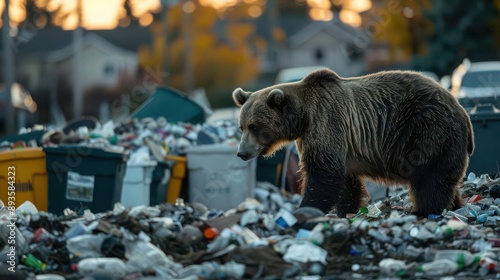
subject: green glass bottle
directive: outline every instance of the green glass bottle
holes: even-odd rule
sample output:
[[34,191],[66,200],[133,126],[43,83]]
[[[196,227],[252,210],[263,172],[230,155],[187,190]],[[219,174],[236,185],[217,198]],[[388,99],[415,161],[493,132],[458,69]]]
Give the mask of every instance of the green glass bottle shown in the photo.
[[46,266],[44,263],[31,254],[29,254],[27,255],[22,257],[22,261],[25,265],[36,269],[37,270],[44,270]]

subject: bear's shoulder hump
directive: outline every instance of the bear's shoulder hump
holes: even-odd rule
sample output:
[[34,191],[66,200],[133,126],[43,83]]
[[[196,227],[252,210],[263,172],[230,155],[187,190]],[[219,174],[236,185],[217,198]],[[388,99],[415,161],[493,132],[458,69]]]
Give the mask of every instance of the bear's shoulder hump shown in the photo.
[[340,78],[335,72],[327,68],[322,68],[309,73],[305,78],[304,76],[303,82],[307,84],[311,84],[321,82],[337,82]]

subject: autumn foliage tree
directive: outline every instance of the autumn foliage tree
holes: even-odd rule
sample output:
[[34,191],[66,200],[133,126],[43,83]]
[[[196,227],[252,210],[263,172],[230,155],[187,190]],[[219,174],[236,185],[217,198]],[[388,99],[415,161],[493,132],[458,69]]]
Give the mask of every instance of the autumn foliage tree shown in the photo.
[[[151,26],[154,36],[154,42],[152,47],[144,47],[139,52],[139,59],[141,67],[145,68],[150,67],[155,69],[164,67],[163,62],[165,62],[168,74],[168,85],[186,91],[185,75],[192,74],[193,78],[194,88],[204,87],[212,101],[221,105],[230,105],[230,93],[234,88],[247,85],[259,75],[259,65],[257,54],[265,48],[266,44],[264,40],[254,35],[256,26],[251,21],[248,13],[249,5],[244,4],[228,8],[223,13],[212,8],[196,4],[195,8],[189,16],[191,21],[188,27],[182,24],[182,7],[178,4],[168,12],[167,33],[161,21],[157,21]],[[189,54],[193,72],[186,73],[184,56],[187,49],[191,50]],[[186,42],[183,32],[189,32],[191,41]],[[188,49],[186,44],[192,44]],[[164,38],[166,33],[169,38]]]

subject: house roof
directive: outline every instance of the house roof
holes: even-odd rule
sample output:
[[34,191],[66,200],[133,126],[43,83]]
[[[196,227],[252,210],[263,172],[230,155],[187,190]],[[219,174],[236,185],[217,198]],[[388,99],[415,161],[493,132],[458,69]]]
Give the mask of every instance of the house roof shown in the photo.
[[[302,16],[296,15],[289,15],[285,16],[282,16],[276,19],[275,23],[276,27],[280,28],[283,30],[287,37],[294,35],[304,27],[314,22],[310,18]],[[256,28],[256,34],[265,38],[270,39],[272,35],[271,25],[272,21],[268,16],[263,16],[255,20]]]
[[[371,38],[359,29],[345,24],[336,17],[334,20],[327,22],[315,21],[306,16],[298,15],[287,15],[278,17],[274,22],[275,26],[283,30],[287,38],[287,44],[293,48],[298,46],[306,42],[321,32],[325,32],[340,41],[355,45],[361,43],[371,42]],[[256,19],[250,20],[256,27],[254,35],[262,37],[269,41],[271,40],[272,36],[272,21],[269,16],[265,15]],[[224,27],[227,22],[222,21],[217,25],[216,30],[221,38],[225,38]]]
[[[18,55],[43,55],[56,50],[59,50],[71,44],[73,40],[73,31],[69,31],[54,27],[48,27],[38,30],[20,30],[18,35],[12,40],[14,48]],[[87,34],[95,34],[116,46],[123,49],[136,52],[141,45],[146,44],[151,44],[153,37],[149,28],[145,28],[136,24],[132,24],[125,28],[119,27],[112,30],[84,30],[84,36]],[[3,49],[3,40],[0,35],[0,49]]]
[[[135,52],[130,51],[119,47],[111,43],[105,39],[98,35],[94,33],[88,33],[83,36],[81,46],[80,44],[79,49],[83,49],[89,46],[93,46],[97,48],[106,53],[115,54],[131,55],[135,55]],[[75,53],[76,48],[75,47],[74,42],[70,42],[70,44],[58,50],[49,53],[47,57],[49,61],[60,61],[65,59],[71,56]]]
[[321,22],[319,21],[313,22],[306,26],[289,38],[288,43],[293,48],[297,47],[303,44],[321,32],[325,32],[340,41],[349,43],[354,44],[356,43],[356,38],[361,40],[363,42],[369,41],[369,37],[362,32],[358,29],[349,26],[345,24],[338,20],[335,20],[331,22]]

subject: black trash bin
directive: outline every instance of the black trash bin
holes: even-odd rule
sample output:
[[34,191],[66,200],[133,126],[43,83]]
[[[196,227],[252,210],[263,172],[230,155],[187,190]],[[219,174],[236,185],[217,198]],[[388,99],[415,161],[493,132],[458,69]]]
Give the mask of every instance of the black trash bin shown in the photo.
[[65,208],[67,208],[78,211],[89,209],[94,213],[103,212],[113,209],[114,204],[121,199],[122,186],[126,168],[126,162],[128,157],[128,153],[100,147],[90,147],[75,145],[62,145],[55,147],[46,147],[43,149],[46,154],[46,167],[48,175],[48,211],[52,213],[61,214]]
[[475,149],[473,154],[470,159],[467,174],[473,172],[478,176],[482,174],[488,174],[493,178],[500,175],[500,145],[498,144],[500,139],[500,113],[496,108],[491,110],[480,110],[469,114],[472,122],[474,132],[475,144]]
[[256,175],[258,181],[266,181],[276,186],[280,186],[281,175],[280,177],[286,152],[286,149],[282,149],[277,151],[273,157],[269,158],[259,157],[257,160],[257,164]]
[[167,186],[168,180],[164,181],[166,173],[171,171],[170,170],[173,165],[173,163],[166,161],[158,162],[158,163],[153,171],[152,176],[152,180],[150,184],[150,205],[157,205],[165,202],[166,198]]

